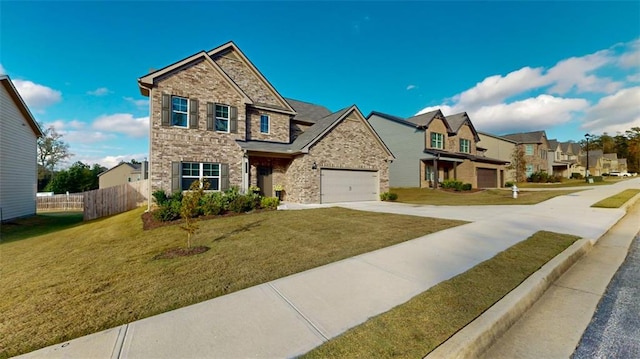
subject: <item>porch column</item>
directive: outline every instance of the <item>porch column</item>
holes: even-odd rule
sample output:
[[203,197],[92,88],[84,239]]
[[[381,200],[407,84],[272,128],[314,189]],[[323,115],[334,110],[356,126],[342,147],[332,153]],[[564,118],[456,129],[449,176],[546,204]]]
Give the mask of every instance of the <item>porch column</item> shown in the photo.
[[249,159],[247,154],[245,153],[242,160],[242,184],[241,193],[248,193],[249,183]]
[[439,154],[438,156],[434,156],[433,160],[434,168],[434,189],[438,189],[439,173],[438,164],[438,160]]

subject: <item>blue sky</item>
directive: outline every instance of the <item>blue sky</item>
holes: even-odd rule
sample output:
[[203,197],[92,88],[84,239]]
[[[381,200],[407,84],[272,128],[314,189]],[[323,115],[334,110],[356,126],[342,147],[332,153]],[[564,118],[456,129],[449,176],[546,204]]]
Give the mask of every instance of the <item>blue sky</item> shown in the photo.
[[365,115],[374,110],[404,117],[439,107],[446,115],[466,111],[478,130],[497,134],[546,129],[549,139],[580,140],[586,132],[615,134],[640,124],[640,2],[172,2],[0,2],[0,71],[9,75],[39,122],[54,126],[71,146],[71,162],[100,163],[110,168],[121,160],[148,157],[148,101],[138,91],[137,80],[152,68],[159,69],[199,51],[210,50],[232,39],[283,96],[321,104],[335,111],[355,103]]

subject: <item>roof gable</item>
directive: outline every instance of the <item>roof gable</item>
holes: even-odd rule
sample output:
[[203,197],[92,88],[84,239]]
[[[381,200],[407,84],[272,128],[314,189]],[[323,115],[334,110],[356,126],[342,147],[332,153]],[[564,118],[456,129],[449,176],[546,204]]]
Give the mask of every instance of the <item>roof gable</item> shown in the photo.
[[35,119],[21,96],[16,89],[8,75],[0,75],[0,81],[8,93],[18,109],[25,119],[36,136],[37,137],[42,137],[43,133],[40,127]]
[[235,44],[231,41],[222,45],[207,52],[207,53],[228,75],[233,81],[237,83],[252,100],[255,106],[261,106],[291,114],[295,114],[295,111],[289,104]]
[[457,134],[462,126],[467,125],[470,129],[473,134],[476,141],[480,141],[478,133],[472,123],[467,113],[463,112],[457,114],[446,116],[445,117],[452,131],[451,133]]
[[156,81],[161,79],[196,63],[203,60],[210,64],[214,70],[220,74],[227,83],[242,97],[244,102],[251,105],[253,102],[247,95],[226,73],[216,62],[211,59],[206,52],[202,51],[197,53],[165,67],[159,70],[154,71],[138,79],[138,83],[140,91],[143,96],[149,96],[150,92],[150,89],[154,87]]
[[450,127],[440,109],[428,112],[416,115],[406,119],[406,121],[410,122],[421,127],[427,128],[431,122],[435,119],[442,119],[447,127],[448,130],[450,130]]

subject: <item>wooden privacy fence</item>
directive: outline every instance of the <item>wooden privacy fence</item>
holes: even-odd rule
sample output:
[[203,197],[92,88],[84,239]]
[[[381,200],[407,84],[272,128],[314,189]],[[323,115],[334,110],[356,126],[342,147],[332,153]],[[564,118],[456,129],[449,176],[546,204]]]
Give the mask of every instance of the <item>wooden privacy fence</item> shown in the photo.
[[36,197],[37,209],[38,211],[55,210],[60,210],[64,211],[71,210],[83,210],[83,194],[79,193],[73,194],[61,194],[49,196]]
[[134,209],[146,202],[149,182],[148,180],[142,180],[140,181],[132,182],[112,187],[84,192],[84,220],[90,220],[123,212]]

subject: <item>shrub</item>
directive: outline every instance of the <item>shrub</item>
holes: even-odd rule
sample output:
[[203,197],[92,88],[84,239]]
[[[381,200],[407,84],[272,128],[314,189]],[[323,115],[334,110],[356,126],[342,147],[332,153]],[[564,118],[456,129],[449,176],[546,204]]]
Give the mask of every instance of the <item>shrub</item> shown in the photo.
[[254,209],[256,204],[255,201],[255,197],[250,195],[244,195],[238,194],[238,196],[233,199],[229,204],[229,210],[236,213],[242,213],[250,211]]
[[152,213],[153,218],[156,220],[165,222],[175,220],[180,218],[181,205],[181,201],[177,201],[172,199],[168,199],[164,204],[154,211]]
[[591,176],[588,178],[593,178],[594,182],[603,182],[604,180],[605,179],[601,176]]
[[393,201],[397,200],[398,196],[396,193],[389,192],[385,192],[380,194],[380,199],[383,201]]
[[504,184],[506,185],[504,186],[509,188],[514,186],[515,184],[515,182],[513,181],[508,181]]
[[207,194],[202,198],[201,203],[201,209],[204,215],[218,215],[222,214],[227,210],[228,204],[226,196],[220,192],[213,192]]
[[573,179],[582,179],[583,177],[584,176],[580,173],[575,172],[571,174],[570,178]]
[[558,183],[562,182],[562,177],[560,176],[553,176],[549,178],[549,182],[554,183]]
[[160,189],[153,192],[152,195],[157,205],[160,206],[164,205],[169,199],[169,195],[168,197],[164,190]]
[[463,192],[464,191],[470,191],[472,188],[472,184],[468,183],[464,183],[461,188]]
[[549,181],[549,174],[545,171],[538,171],[533,173],[532,173],[529,178],[529,182],[540,183],[545,183]]
[[276,197],[262,197],[260,201],[260,207],[264,209],[269,209],[276,210],[279,204],[279,199]]
[[441,187],[447,189],[453,189],[459,191],[462,189],[463,182],[453,179],[447,179],[443,181],[442,180]]

